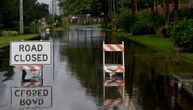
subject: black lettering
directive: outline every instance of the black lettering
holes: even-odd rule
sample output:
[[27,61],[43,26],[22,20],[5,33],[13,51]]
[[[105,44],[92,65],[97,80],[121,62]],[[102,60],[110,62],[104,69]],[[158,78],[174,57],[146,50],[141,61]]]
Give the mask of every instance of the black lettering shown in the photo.
[[32,93],[33,97],[37,96],[37,90],[32,90]]
[[21,97],[22,97],[25,91],[26,90],[21,90]]
[[30,50],[30,45],[27,44],[25,47],[25,51],[29,52]]
[[14,57],[14,61],[18,62],[20,60],[18,59],[19,55],[17,53]]
[[25,104],[25,99],[20,99],[20,106],[24,106]]
[[42,89],[39,89],[38,92],[38,96],[40,96],[41,98],[42,94]]
[[36,61],[36,54],[33,54],[32,57],[32,61]]
[[31,57],[28,53],[25,58],[27,60],[25,61],[30,61],[31,59]]
[[27,97],[30,97],[31,95],[31,90],[27,90],[26,93]]
[[45,54],[43,54],[42,58],[43,56],[42,60],[43,58],[43,61],[47,61],[48,60],[48,56]]
[[29,99],[27,99],[26,102],[27,105],[31,105],[31,100]]
[[32,99],[32,103],[37,104],[38,99]]
[[15,96],[19,97],[19,90],[16,90],[15,92]]
[[31,49],[31,53],[33,51],[37,51],[36,48],[36,46],[34,44]]
[[49,93],[47,89],[44,89],[43,92],[43,96],[48,96],[48,92]]
[[38,51],[42,51],[43,50],[43,46],[39,44],[37,45]]
[[24,51],[24,45],[19,45],[19,52]]
[[37,61],[42,61],[41,58],[41,54],[37,54]]
[[22,56],[21,54],[20,56],[20,60],[21,62],[25,62],[25,61]]
[[45,102],[44,101],[42,97],[40,100],[39,98],[39,103],[37,104],[41,105]]

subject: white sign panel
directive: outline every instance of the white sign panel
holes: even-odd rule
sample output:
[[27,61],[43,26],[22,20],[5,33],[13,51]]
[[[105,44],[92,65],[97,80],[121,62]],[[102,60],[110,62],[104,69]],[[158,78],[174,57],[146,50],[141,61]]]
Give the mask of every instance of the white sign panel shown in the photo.
[[45,86],[43,87],[36,87],[32,88],[26,87],[12,87],[11,90],[11,100],[12,108],[32,108],[39,107],[37,108],[42,107],[52,107],[52,87],[50,86]]
[[11,42],[10,47],[10,65],[21,64],[19,65],[26,64],[51,64],[51,43],[48,41],[29,41],[25,42]]

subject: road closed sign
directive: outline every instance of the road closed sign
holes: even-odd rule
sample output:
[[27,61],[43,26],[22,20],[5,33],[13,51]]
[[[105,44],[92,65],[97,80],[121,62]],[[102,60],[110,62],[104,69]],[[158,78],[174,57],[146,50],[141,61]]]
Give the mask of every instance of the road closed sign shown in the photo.
[[10,65],[14,65],[21,64],[19,65],[26,64],[51,64],[51,42],[49,41],[27,41],[25,42],[11,42],[10,47]]
[[43,87],[35,87],[31,88],[27,87],[12,87],[11,90],[11,102],[12,108],[18,108],[16,109],[23,108],[34,108],[38,107],[39,108],[46,107],[51,108],[52,106],[52,87],[50,86],[45,86]]

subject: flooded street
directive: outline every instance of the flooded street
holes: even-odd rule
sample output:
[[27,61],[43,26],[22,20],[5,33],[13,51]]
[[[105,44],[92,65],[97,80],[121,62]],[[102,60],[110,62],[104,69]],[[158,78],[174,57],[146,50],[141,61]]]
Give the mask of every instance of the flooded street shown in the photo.
[[[78,27],[72,27],[60,32],[56,32],[53,37],[43,38],[52,41],[53,53],[53,60],[51,65],[43,65],[43,86],[48,86],[52,88],[51,99],[50,98],[51,104],[46,107],[36,107],[28,108],[26,109],[39,110],[192,110],[193,100],[190,93],[186,92],[188,90],[178,89],[182,86],[171,76],[189,75],[191,75],[193,71],[193,64],[184,61],[177,57],[171,57],[173,54],[166,54],[150,49],[135,42],[120,38],[115,37],[116,35],[94,26],[82,26]],[[125,58],[126,78],[124,94],[125,99],[124,104],[120,107],[106,107],[105,104],[103,88],[103,71],[102,62],[103,58],[102,53],[102,42],[111,43],[121,43],[123,39],[125,46]],[[13,102],[11,96],[11,87],[20,86],[21,78],[21,72],[19,69],[19,65],[13,66],[9,66],[9,47],[0,49],[0,101],[0,110],[23,110],[26,108],[16,108],[12,106]],[[113,88],[112,90],[106,92],[107,95],[114,97],[121,97],[117,89]],[[189,86],[192,90],[192,83],[189,82],[184,84]],[[38,41],[40,38],[36,38]]]

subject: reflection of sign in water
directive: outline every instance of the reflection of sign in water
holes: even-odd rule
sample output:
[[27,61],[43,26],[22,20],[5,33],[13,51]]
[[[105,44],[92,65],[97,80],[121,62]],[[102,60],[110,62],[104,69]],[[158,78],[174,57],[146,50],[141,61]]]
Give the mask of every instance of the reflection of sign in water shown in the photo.
[[51,107],[52,105],[52,87],[50,86],[47,86],[43,87],[36,87],[32,88],[22,87],[12,87],[11,90],[11,103],[13,108],[25,108],[42,107]]
[[11,42],[10,47],[10,63],[11,65],[18,64],[51,64],[51,43],[48,41],[44,42],[46,41],[28,41],[26,42]]

